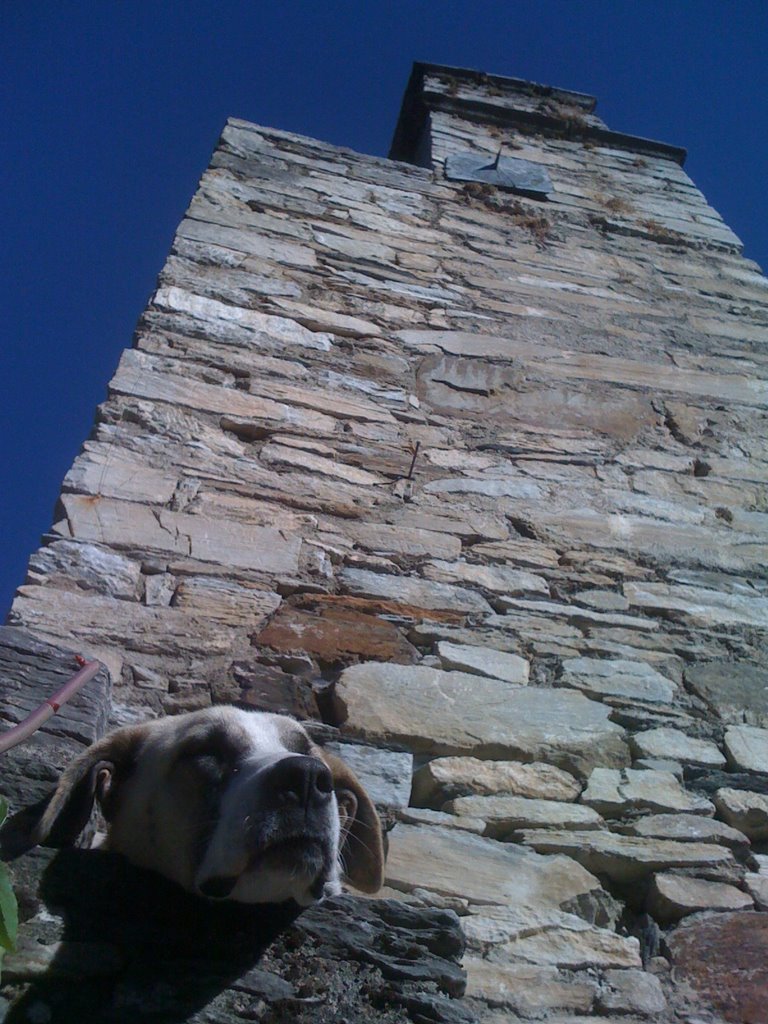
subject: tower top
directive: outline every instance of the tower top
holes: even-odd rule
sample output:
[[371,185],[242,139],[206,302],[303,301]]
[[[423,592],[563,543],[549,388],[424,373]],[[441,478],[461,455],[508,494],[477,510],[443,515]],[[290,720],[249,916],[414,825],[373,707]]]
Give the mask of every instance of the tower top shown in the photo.
[[514,78],[488,74],[480,71],[422,62],[415,62],[404,96],[389,155],[393,159],[423,165],[427,162],[424,155],[428,150],[429,116],[432,111],[440,111],[473,121],[511,127],[523,132],[556,135],[669,159],[683,165],[686,155],[685,149],[661,142],[610,130],[594,112],[598,100],[591,95]]

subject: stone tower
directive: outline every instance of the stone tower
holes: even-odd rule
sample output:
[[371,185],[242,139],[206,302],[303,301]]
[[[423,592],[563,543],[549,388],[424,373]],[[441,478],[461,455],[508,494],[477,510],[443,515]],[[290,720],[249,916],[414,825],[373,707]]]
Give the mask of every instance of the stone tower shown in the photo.
[[[766,279],[683,170],[684,150],[607,129],[590,96],[475,72],[419,63],[408,85],[389,160],[236,120],[228,122],[84,447],[64,481],[58,514],[16,597],[3,641],[6,672],[16,688],[1,707],[7,720],[48,693],[30,664],[53,671],[67,649],[101,658],[112,680],[8,761],[8,786],[17,799],[43,791],[78,745],[112,724],[224,702],[295,714],[341,751],[364,779],[390,828],[386,903],[347,901],[351,925],[384,911],[372,947],[336,946],[335,964],[362,960],[379,980],[378,1003],[359,1019],[509,1022],[545,1016],[561,1024],[577,1019],[765,1021],[768,936],[768,560]],[[231,980],[195,1020],[239,1020],[232,1000],[286,1000],[285,989]],[[400,976],[386,955],[394,931],[413,939],[411,961],[400,949]],[[466,994],[459,970],[456,921],[466,941]],[[294,1006],[295,1020],[326,1020]],[[446,940],[429,951],[429,927]],[[310,936],[325,936],[310,913]]]

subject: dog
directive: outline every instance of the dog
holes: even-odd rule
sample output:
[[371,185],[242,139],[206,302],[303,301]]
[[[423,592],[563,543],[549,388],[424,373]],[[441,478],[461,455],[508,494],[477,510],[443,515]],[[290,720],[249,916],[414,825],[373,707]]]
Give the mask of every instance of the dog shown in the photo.
[[383,883],[384,857],[382,830],[377,811],[357,778],[341,760],[318,747],[299,723],[283,715],[247,711],[231,706],[219,706],[117,729],[90,747],[66,769],[30,836],[31,843],[55,846],[73,845],[88,822],[97,803],[108,826],[104,848],[123,854],[133,865],[154,870],[207,899],[255,903],[278,903],[292,899],[303,908],[341,891],[341,875],[363,893],[375,893]]

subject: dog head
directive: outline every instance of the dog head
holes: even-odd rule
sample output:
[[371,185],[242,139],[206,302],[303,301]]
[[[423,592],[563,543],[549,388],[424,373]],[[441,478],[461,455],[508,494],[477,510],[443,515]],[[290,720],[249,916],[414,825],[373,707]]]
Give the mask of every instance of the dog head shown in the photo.
[[57,846],[72,844],[87,823],[97,801],[108,824],[107,846],[138,866],[156,870],[191,891],[208,897],[250,903],[278,902],[291,898],[305,907],[327,894],[339,893],[341,873],[358,889],[374,893],[382,884],[384,855],[379,817],[360,783],[344,763],[315,746],[302,726],[288,717],[221,706],[119,729],[95,744],[67,768],[31,836],[34,842]]

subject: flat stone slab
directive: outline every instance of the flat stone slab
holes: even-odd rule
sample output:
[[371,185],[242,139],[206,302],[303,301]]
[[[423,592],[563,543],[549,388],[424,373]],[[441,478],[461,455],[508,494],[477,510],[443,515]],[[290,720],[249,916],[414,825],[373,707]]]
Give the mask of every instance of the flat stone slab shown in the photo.
[[440,807],[448,800],[463,796],[504,794],[529,798],[558,801],[573,801],[579,796],[582,786],[571,774],[546,763],[536,762],[529,764],[513,761],[489,761],[471,757],[442,757],[433,759],[416,771],[413,781],[413,800],[417,805]]
[[640,965],[639,944],[637,939],[621,937],[612,930],[598,927],[573,914],[553,909],[517,907],[469,907],[470,913],[461,922],[469,951],[500,960],[525,961],[538,964],[549,964],[574,970],[598,967],[635,967]]
[[633,734],[630,745],[636,757],[670,759],[688,764],[719,768],[725,764],[725,758],[717,745],[712,742],[688,736],[680,730],[666,727],[660,727]]
[[444,669],[461,671],[502,680],[515,685],[526,685],[529,679],[530,665],[526,659],[514,654],[485,647],[456,644],[448,641],[439,641],[436,650]]
[[707,703],[725,723],[740,724],[744,723],[768,729],[768,667],[749,663],[714,661],[707,664],[698,664],[687,669],[685,675],[687,686]]
[[[756,772],[768,776],[768,729],[746,725],[729,727],[725,734],[725,746],[729,764],[736,770]],[[765,682],[768,687],[768,675]]]
[[486,835],[501,839],[517,830],[534,828],[587,829],[604,827],[603,818],[591,808],[579,804],[546,800],[530,799],[522,797],[497,795],[493,796],[473,796],[461,797],[448,802],[443,809],[453,814],[483,819],[486,823]]
[[707,911],[728,911],[752,908],[753,901],[750,895],[729,884],[665,873],[660,873],[654,876],[649,892],[648,901],[648,910],[658,920],[664,922],[675,921],[692,913]]
[[602,1015],[606,1013],[629,1014],[635,1013],[645,1017],[654,1017],[666,1010],[667,1004],[659,979],[654,975],[642,970],[631,968],[623,970],[610,969],[605,972],[597,1003]]
[[750,844],[748,837],[736,829],[714,818],[678,813],[676,814],[658,814],[644,815],[625,828],[627,833],[648,838],[659,838],[695,842],[715,843],[735,849],[746,849]]
[[706,798],[690,792],[683,787],[675,775],[670,772],[650,770],[595,768],[589,778],[587,786],[581,796],[581,801],[607,817],[615,817],[636,811],[697,813],[706,815],[714,813],[714,807]]
[[368,570],[347,568],[338,575],[347,592],[355,595],[393,600],[400,603],[428,609],[442,609],[468,613],[491,614],[492,608],[481,595],[464,587],[429,581],[407,576],[386,575]]
[[424,568],[424,573],[427,578],[442,582],[474,586],[496,593],[505,594],[524,594],[531,593],[549,596],[550,591],[546,579],[529,572],[502,565],[484,565],[462,562],[450,562],[441,560],[429,563]]
[[402,666],[379,663],[367,663],[346,668],[336,685],[336,696],[345,730],[377,744],[401,745],[415,752],[438,754],[471,754],[487,758],[545,760],[574,773],[586,774],[596,765],[626,765],[629,755],[622,729],[608,720],[609,709],[575,692],[559,689],[531,689],[463,673],[446,672],[422,666]]
[[714,798],[718,816],[730,825],[742,832],[754,841],[761,841],[768,838],[768,796],[763,794],[746,790],[739,790],[725,787],[717,790]]
[[467,832],[434,827],[399,824],[389,835],[389,849],[385,880],[390,887],[407,892],[424,888],[444,896],[458,896],[477,904],[552,908],[557,909],[584,894],[602,890],[597,879],[578,863],[566,856],[544,857],[520,846],[499,843]]
[[[556,967],[538,966],[523,963],[515,964],[493,961],[467,955],[462,963],[467,973],[467,996],[483,1000],[492,1007],[499,1007],[527,1018],[539,1018],[551,1011],[567,1011],[580,1014],[587,1013],[592,1006],[597,988],[596,982],[583,976],[574,981]],[[493,1023],[518,1019],[509,1017],[506,1012],[493,1020]]]
[[681,924],[667,939],[678,978],[688,984],[731,1024],[758,1024],[765,1019],[765,1010],[768,1005],[768,972],[764,969],[768,959],[768,914],[744,911],[688,919]]
[[611,696],[656,703],[670,703],[675,699],[676,689],[674,683],[646,663],[623,660],[583,658],[565,659],[562,664],[563,672],[559,679],[559,684],[576,688],[596,697]]
[[520,832],[521,841],[539,852],[547,854],[560,853],[576,860],[591,872],[608,877],[617,882],[633,881],[646,875],[673,867],[710,867],[733,864],[733,856],[730,851],[719,845],[637,837],[598,830],[580,832],[572,831],[536,830]]

